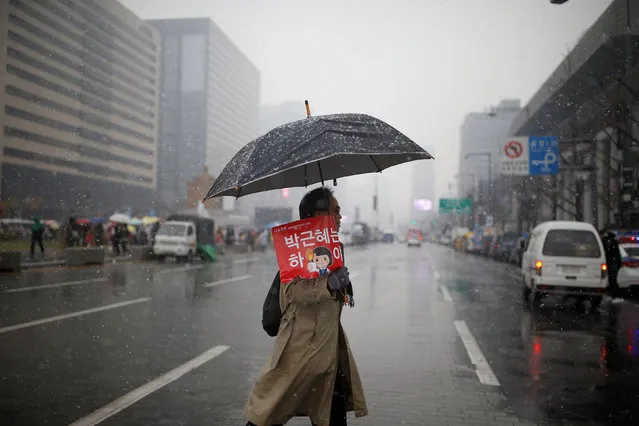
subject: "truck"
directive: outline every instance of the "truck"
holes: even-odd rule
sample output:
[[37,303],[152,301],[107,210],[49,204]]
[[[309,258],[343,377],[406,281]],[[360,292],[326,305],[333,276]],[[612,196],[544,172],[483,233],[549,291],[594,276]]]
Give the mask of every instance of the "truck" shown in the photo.
[[215,230],[214,222],[212,219],[192,214],[175,214],[168,217],[166,221],[161,224],[156,234],[153,249],[154,253],[161,262],[168,256],[174,257],[179,261],[192,262],[195,256],[211,261],[216,261],[216,251],[214,234]]

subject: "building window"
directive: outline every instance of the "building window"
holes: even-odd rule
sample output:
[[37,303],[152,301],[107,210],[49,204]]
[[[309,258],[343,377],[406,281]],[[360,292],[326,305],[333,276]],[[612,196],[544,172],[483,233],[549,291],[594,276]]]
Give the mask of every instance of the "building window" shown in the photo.
[[146,183],[152,183],[154,179],[144,176],[139,176],[134,174],[121,171],[102,166],[80,161],[73,161],[44,155],[14,148],[4,147],[4,154],[5,156],[47,164],[74,169],[83,173],[99,175],[108,177],[115,176],[127,180],[134,180]]
[[72,151],[77,152],[85,156],[106,161],[111,161],[134,166],[149,170],[153,170],[153,165],[149,163],[137,160],[132,158],[119,155],[113,153],[92,148],[86,145],[80,145],[67,142],[46,136],[8,126],[4,126],[4,135],[8,137],[12,137],[30,141],[62,149],[66,149]]
[[204,90],[206,84],[207,58],[207,40],[205,35],[184,35],[181,39],[180,73],[181,77],[181,92],[201,91]]

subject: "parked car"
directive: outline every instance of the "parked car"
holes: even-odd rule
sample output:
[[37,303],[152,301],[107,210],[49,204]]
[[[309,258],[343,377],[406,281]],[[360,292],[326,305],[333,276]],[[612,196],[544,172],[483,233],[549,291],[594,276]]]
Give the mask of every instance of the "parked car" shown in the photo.
[[622,265],[619,271],[617,279],[619,288],[631,293],[635,293],[639,287],[639,254],[636,250],[632,252],[635,255],[631,255],[622,243],[620,246],[620,250],[622,261]]
[[519,234],[515,232],[508,232],[498,238],[494,248],[493,254],[493,258],[499,261],[508,261],[510,254],[511,250],[516,247],[517,242],[519,238]]

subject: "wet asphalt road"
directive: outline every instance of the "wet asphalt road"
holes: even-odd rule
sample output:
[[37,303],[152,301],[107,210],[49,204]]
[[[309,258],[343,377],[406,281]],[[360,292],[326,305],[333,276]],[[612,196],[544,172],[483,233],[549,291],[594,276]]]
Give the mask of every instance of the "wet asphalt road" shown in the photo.
[[[355,289],[356,308],[344,310],[343,321],[364,382],[370,416],[350,422],[354,425],[525,425],[579,425],[637,424],[639,420],[639,307],[630,303],[604,308],[599,315],[583,314],[576,309],[556,307],[551,299],[536,312],[522,307],[520,282],[516,268],[429,244],[419,249],[393,243],[346,251]],[[19,275],[0,275],[0,425],[243,425],[242,408],[252,384],[268,356],[273,340],[260,329],[261,305],[274,274],[272,253],[223,258],[218,264],[188,266],[169,263],[114,264],[98,268],[67,268],[25,271]],[[302,419],[290,424],[309,424]]]

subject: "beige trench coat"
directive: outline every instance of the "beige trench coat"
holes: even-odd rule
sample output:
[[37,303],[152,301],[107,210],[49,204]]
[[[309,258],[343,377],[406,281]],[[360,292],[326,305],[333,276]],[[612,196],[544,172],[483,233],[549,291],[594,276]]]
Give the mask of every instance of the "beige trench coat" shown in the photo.
[[259,426],[270,426],[274,424],[283,424],[295,416],[308,416],[316,426],[329,426],[330,412],[338,365],[345,375],[344,389],[347,413],[354,411],[356,417],[362,417],[368,413],[360,377],[346,337],[339,321],[344,301],[333,296],[327,289],[327,277],[306,280],[296,280],[282,286],[280,293],[280,305],[283,313],[273,351],[256,383],[245,408],[245,416],[253,423]]

